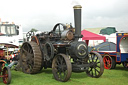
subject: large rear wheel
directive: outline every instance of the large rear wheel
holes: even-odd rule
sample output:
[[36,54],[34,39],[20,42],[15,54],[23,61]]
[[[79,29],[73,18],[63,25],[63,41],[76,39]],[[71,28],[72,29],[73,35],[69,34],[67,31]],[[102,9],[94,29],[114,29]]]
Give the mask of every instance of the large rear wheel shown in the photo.
[[21,55],[20,59],[22,70],[24,73],[32,73],[30,74],[35,73],[36,73],[40,71],[42,62],[42,56],[39,46],[37,45],[38,44],[32,41],[29,42],[27,42],[23,43],[22,47],[21,48]]
[[103,74],[104,70],[104,65],[102,57],[99,53],[95,52],[91,51],[93,52],[90,52],[89,56],[88,63],[92,64],[91,65],[86,72],[90,77],[98,78],[99,77]]
[[59,81],[65,82],[69,80],[72,72],[72,68],[70,59],[68,58],[69,57],[64,54],[59,54],[55,56],[52,63],[52,71],[55,79]]

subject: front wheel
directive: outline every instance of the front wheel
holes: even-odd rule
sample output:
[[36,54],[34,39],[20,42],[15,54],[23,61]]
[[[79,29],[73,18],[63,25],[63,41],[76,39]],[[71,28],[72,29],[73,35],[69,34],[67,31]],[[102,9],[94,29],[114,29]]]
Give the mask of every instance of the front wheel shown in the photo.
[[93,52],[93,51],[89,53],[89,55],[88,64],[89,62],[91,66],[90,66],[86,72],[88,76],[95,78],[97,78],[101,76],[103,74],[104,70],[104,65],[102,57],[99,53],[95,52]]
[[52,63],[52,71],[55,79],[59,81],[65,82],[69,80],[72,72],[72,68],[70,59],[68,58],[69,57],[64,54],[59,54],[55,56]]
[[2,74],[3,76],[3,82],[6,84],[10,84],[11,80],[11,72],[9,67],[4,67]]

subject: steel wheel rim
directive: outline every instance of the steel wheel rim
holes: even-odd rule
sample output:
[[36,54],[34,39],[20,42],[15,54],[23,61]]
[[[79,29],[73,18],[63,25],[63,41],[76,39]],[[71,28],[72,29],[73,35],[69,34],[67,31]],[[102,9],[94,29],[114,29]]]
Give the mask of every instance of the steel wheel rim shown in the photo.
[[3,69],[3,74],[4,78],[3,76],[3,81],[6,85],[8,81],[8,72],[6,68]]
[[104,65],[102,57],[99,53],[95,52],[90,52],[89,56],[88,63],[92,64],[91,65],[86,72],[90,77],[98,78],[99,77],[103,74],[104,70]]
[[55,79],[59,81],[65,82],[69,80],[71,75],[72,70],[71,63],[69,59],[66,55],[62,54],[58,54],[54,59],[52,65],[52,71]]
[[105,56],[103,57],[104,67],[106,69],[110,69],[112,65],[112,60],[109,56]]

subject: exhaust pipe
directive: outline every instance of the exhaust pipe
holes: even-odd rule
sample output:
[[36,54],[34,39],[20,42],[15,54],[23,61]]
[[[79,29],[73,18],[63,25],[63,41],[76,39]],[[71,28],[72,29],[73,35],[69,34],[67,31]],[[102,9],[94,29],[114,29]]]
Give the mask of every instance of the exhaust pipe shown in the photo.
[[80,5],[76,5],[72,8],[74,8],[74,16],[75,30],[75,36],[77,39],[78,40],[80,38],[82,38],[81,31],[81,10],[82,6]]

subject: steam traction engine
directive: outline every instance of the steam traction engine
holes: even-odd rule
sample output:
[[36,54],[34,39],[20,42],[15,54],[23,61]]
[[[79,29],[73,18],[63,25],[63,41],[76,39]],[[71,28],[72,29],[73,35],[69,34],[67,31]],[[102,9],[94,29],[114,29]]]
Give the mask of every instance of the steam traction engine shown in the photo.
[[32,74],[37,73],[44,68],[52,68],[52,70],[54,77],[56,80],[64,82],[69,80],[72,72],[83,72],[85,71],[89,76],[97,78],[101,76],[103,73],[104,69],[103,60],[100,54],[93,52],[88,53],[88,48],[85,42],[79,41],[77,40],[80,38],[82,38],[81,31],[81,8],[83,8],[80,5],[74,6],[74,12],[75,24],[75,28],[72,27],[70,23],[70,25],[65,25],[61,23],[56,24],[51,32],[44,32],[31,37],[31,41],[30,41],[23,43],[22,47],[21,48],[21,54],[20,61],[22,69],[23,72],[26,73]]

